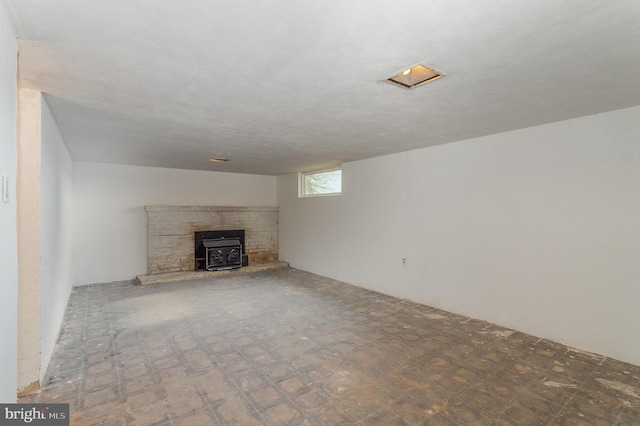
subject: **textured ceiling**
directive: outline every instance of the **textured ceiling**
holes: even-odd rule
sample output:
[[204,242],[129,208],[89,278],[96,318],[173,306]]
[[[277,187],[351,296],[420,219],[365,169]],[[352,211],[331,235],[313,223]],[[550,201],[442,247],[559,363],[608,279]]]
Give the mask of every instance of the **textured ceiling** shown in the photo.
[[[640,2],[636,0],[435,0],[428,2],[413,0],[277,0],[266,2],[251,0],[218,1],[210,0],[1,0],[13,16],[19,41],[20,83],[44,91],[73,160],[138,165],[276,175],[331,166],[344,162],[441,144],[640,104]],[[411,91],[381,81],[404,68],[419,63],[431,65],[447,76]],[[211,156],[231,158],[228,163],[209,163]]]

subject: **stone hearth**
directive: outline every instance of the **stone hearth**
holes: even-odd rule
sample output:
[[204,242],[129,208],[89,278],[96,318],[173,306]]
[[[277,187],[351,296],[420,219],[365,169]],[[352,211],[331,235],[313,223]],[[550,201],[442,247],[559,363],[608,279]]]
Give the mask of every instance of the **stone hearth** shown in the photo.
[[173,272],[157,274],[137,276],[134,282],[139,285],[145,286],[155,284],[163,284],[195,280],[218,277],[229,275],[247,274],[290,267],[287,262],[277,261],[251,264],[250,265],[239,269],[215,271],[195,271]]

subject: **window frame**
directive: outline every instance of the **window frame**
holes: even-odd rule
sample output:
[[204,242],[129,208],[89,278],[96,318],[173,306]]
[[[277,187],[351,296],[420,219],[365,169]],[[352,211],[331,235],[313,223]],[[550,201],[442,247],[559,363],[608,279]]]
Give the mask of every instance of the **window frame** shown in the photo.
[[[298,197],[300,198],[321,197],[342,195],[342,166],[325,169],[317,170],[306,172],[299,172],[298,177]],[[335,171],[340,171],[340,191],[336,192],[317,194],[306,194],[306,184],[305,179],[307,176],[326,173]]]

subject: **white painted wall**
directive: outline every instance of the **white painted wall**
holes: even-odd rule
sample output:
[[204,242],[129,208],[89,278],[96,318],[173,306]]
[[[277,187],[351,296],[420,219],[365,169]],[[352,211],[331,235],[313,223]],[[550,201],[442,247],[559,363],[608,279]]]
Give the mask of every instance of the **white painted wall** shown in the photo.
[[267,176],[184,170],[74,162],[73,167],[74,224],[73,235],[73,285],[79,285],[133,279],[136,275],[146,274],[146,218],[145,205],[203,205],[226,206],[276,206],[277,177]]
[[354,284],[492,322],[640,365],[640,308],[640,106],[627,109],[378,158],[343,164],[343,195],[336,197],[297,199],[296,175],[281,176],[277,184],[280,213],[280,257],[292,266]]
[[72,287],[71,267],[73,214],[72,181],[72,161],[46,102],[42,102],[41,127],[41,175],[40,206],[41,238],[41,310],[40,317],[41,339],[41,355],[40,378],[42,382],[52,354]]
[[8,176],[10,185],[10,197],[8,203],[0,203],[0,291],[0,343],[0,396],[0,403],[12,403],[16,401],[17,375],[17,286],[18,279],[17,264],[17,223],[15,189],[17,164],[16,137],[16,38],[8,15],[3,5],[0,5],[0,176]]

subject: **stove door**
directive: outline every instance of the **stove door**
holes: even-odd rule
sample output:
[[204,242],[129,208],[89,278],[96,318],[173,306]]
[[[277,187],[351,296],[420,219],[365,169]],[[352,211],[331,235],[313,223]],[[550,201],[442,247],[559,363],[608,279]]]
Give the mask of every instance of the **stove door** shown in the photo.
[[215,270],[232,268],[241,266],[242,258],[240,246],[234,247],[215,247],[207,248],[206,253],[206,270]]

